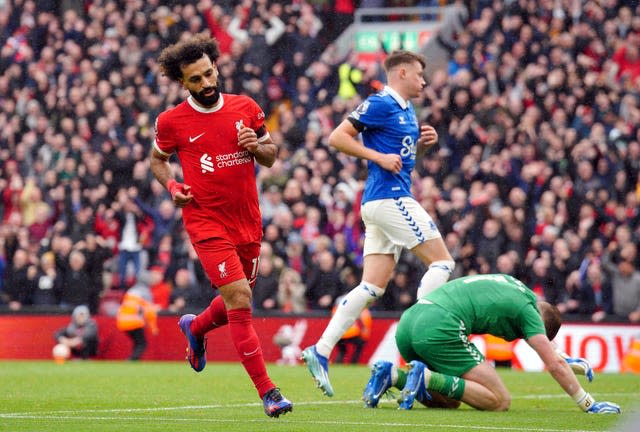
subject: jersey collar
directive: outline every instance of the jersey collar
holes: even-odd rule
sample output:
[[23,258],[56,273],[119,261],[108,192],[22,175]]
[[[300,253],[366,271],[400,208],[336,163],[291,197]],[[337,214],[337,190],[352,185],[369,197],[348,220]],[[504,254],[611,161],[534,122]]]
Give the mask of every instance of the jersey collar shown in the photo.
[[201,113],[211,113],[215,112],[219,110],[223,107],[224,103],[223,95],[221,93],[218,101],[213,107],[205,108],[199,105],[193,100],[193,96],[190,95],[187,99],[188,104],[195,110]]
[[385,85],[384,90],[394,98],[404,111],[408,106],[408,102],[401,97],[395,90],[387,85]]

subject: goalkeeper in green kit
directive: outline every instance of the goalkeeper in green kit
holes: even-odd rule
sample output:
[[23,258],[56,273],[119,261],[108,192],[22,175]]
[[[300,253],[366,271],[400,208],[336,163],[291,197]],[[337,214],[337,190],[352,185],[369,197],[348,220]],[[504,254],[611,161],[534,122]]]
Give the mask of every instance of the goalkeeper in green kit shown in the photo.
[[567,356],[559,351],[552,342],[561,325],[560,312],[547,302],[537,302],[535,294],[519,280],[503,273],[462,277],[451,281],[420,299],[402,315],[396,331],[396,342],[400,353],[409,364],[408,372],[396,368],[391,362],[379,361],[373,365],[371,377],[364,391],[363,398],[367,407],[376,407],[381,396],[393,386],[402,390],[398,400],[401,409],[411,409],[415,400],[432,407],[458,408],[460,401],[480,410],[504,411],[509,409],[511,400],[509,393],[495,369],[468,339],[470,334],[490,334],[511,341],[522,337],[537,352],[550,374],[583,411],[590,413],[621,413],[620,406],[611,402],[598,402],[582,388],[573,372],[582,373],[592,380],[592,372],[586,360]]

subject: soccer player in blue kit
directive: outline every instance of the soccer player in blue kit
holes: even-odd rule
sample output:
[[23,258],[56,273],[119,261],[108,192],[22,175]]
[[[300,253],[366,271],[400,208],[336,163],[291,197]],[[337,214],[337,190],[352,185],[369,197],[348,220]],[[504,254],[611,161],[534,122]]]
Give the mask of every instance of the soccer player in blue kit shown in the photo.
[[[368,175],[362,200],[361,213],[366,228],[362,282],[345,296],[321,337],[315,345],[307,347],[302,353],[302,357],[318,386],[327,397],[334,394],[328,375],[328,360],[333,349],[345,331],[352,325],[363,309],[383,295],[403,248],[407,248],[429,267],[418,286],[418,299],[446,283],[455,265],[433,220],[414,198],[411,189],[411,175],[417,158],[437,143],[438,135],[433,127],[419,124],[412,105],[409,100],[419,96],[426,84],[424,77],[425,58],[409,51],[394,51],[383,61],[388,83],[383,90],[369,97],[336,128],[329,137],[329,144],[341,152],[368,161]],[[362,134],[362,142],[355,138]]]

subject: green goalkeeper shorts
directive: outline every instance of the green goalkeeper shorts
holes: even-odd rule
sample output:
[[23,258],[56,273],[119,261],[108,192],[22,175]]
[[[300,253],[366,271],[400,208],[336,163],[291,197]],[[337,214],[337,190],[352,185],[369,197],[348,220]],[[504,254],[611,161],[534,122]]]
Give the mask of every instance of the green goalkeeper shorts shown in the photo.
[[407,363],[413,360],[419,360],[427,364],[430,369],[445,374],[459,377],[484,361],[484,357],[473,343],[468,339],[464,322],[436,304],[418,303],[403,314],[396,330],[396,342],[400,353]]

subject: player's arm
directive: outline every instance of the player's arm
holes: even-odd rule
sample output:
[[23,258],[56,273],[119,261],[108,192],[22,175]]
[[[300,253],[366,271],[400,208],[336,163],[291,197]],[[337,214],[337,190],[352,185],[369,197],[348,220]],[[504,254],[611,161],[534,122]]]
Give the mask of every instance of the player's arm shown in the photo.
[[538,354],[544,363],[548,371],[568,395],[572,397],[576,403],[583,411],[591,413],[620,413],[620,408],[617,404],[609,402],[595,402],[594,398],[582,388],[573,372],[565,360],[557,354],[552,344],[546,336],[541,334],[537,334],[528,338],[527,342]]
[[266,129],[264,125],[256,131],[249,127],[244,127],[238,130],[238,144],[253,154],[255,159],[259,164],[270,168],[274,163],[276,159],[278,150],[277,146]]
[[170,192],[175,206],[181,208],[188,204],[193,198],[193,196],[190,191],[190,186],[177,182],[173,176],[171,167],[169,163],[169,157],[171,156],[162,153],[153,146],[152,147],[149,158],[150,162],[150,168],[155,178]]
[[592,381],[594,376],[593,371],[589,363],[585,358],[571,357],[566,353],[559,348],[554,342],[551,342],[554,349],[558,355],[568,363],[573,372],[577,375],[584,375],[590,383]]
[[402,160],[398,154],[384,154],[368,148],[355,138],[361,132],[356,127],[359,123],[349,117],[333,130],[329,137],[328,144],[341,152],[357,158],[369,160],[379,165],[383,168],[394,173],[399,173],[402,167]]

